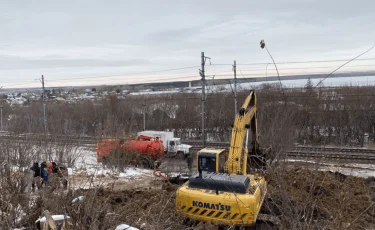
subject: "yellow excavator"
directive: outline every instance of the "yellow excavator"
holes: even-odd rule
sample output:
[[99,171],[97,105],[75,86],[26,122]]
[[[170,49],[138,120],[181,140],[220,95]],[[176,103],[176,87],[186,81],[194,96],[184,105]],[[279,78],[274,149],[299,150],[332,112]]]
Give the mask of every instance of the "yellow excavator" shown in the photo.
[[[265,167],[265,160],[260,151],[257,130],[257,108],[255,91],[251,91],[236,116],[233,128],[229,153],[224,149],[217,149],[205,148],[199,151],[197,155],[197,165],[198,173],[190,177],[176,192],[176,211],[190,221],[207,222],[217,225],[219,229],[223,229],[228,226],[233,226],[238,229],[254,229],[261,215],[260,211],[267,192],[267,184],[265,179],[258,170]],[[265,219],[271,219],[267,216]]]

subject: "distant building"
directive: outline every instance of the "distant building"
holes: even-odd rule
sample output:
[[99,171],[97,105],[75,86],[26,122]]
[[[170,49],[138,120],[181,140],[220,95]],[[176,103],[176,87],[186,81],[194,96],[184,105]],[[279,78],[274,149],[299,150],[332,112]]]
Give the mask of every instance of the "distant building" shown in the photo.
[[128,94],[131,95],[135,96],[138,95],[154,95],[169,94],[173,94],[180,93],[180,91],[173,90],[175,91],[149,91],[135,92]]

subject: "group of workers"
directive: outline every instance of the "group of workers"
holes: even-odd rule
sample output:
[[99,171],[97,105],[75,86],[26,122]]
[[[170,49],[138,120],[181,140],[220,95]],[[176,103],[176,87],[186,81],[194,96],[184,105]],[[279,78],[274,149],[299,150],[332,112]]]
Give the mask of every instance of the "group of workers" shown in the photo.
[[32,191],[34,192],[37,186],[38,190],[42,188],[43,186],[46,187],[48,182],[49,182],[50,177],[54,175],[53,174],[58,172],[58,168],[56,163],[55,162],[51,162],[43,161],[40,165],[40,167],[38,162],[35,162],[31,168],[30,168],[34,173],[34,175],[32,185]]

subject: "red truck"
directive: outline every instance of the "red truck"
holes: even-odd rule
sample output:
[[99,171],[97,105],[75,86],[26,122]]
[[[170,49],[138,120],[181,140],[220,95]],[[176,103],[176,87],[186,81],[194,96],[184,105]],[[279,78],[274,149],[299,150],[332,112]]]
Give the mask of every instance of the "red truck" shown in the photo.
[[[135,140],[115,139],[104,139],[100,140],[97,144],[97,161],[100,162],[107,163],[107,161],[116,156],[118,158],[124,159],[128,162],[135,164],[140,164],[147,168],[152,168],[155,161],[164,156],[164,147],[163,143],[160,139],[148,136],[140,135]],[[135,159],[128,159],[133,158]]]

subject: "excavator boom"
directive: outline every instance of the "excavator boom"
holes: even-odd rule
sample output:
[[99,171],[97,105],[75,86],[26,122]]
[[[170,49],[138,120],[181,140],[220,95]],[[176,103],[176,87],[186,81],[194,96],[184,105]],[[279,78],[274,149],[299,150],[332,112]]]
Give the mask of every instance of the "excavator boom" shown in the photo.
[[[245,100],[237,115],[236,114],[234,125],[232,131],[232,135],[230,148],[227,162],[225,168],[226,172],[230,174],[238,174],[247,175],[247,166],[248,144],[248,139],[250,134],[252,138],[252,145],[256,145],[258,140],[257,139],[257,130],[256,111],[257,111],[255,94],[252,90]],[[251,129],[251,133],[249,133],[249,129]]]

